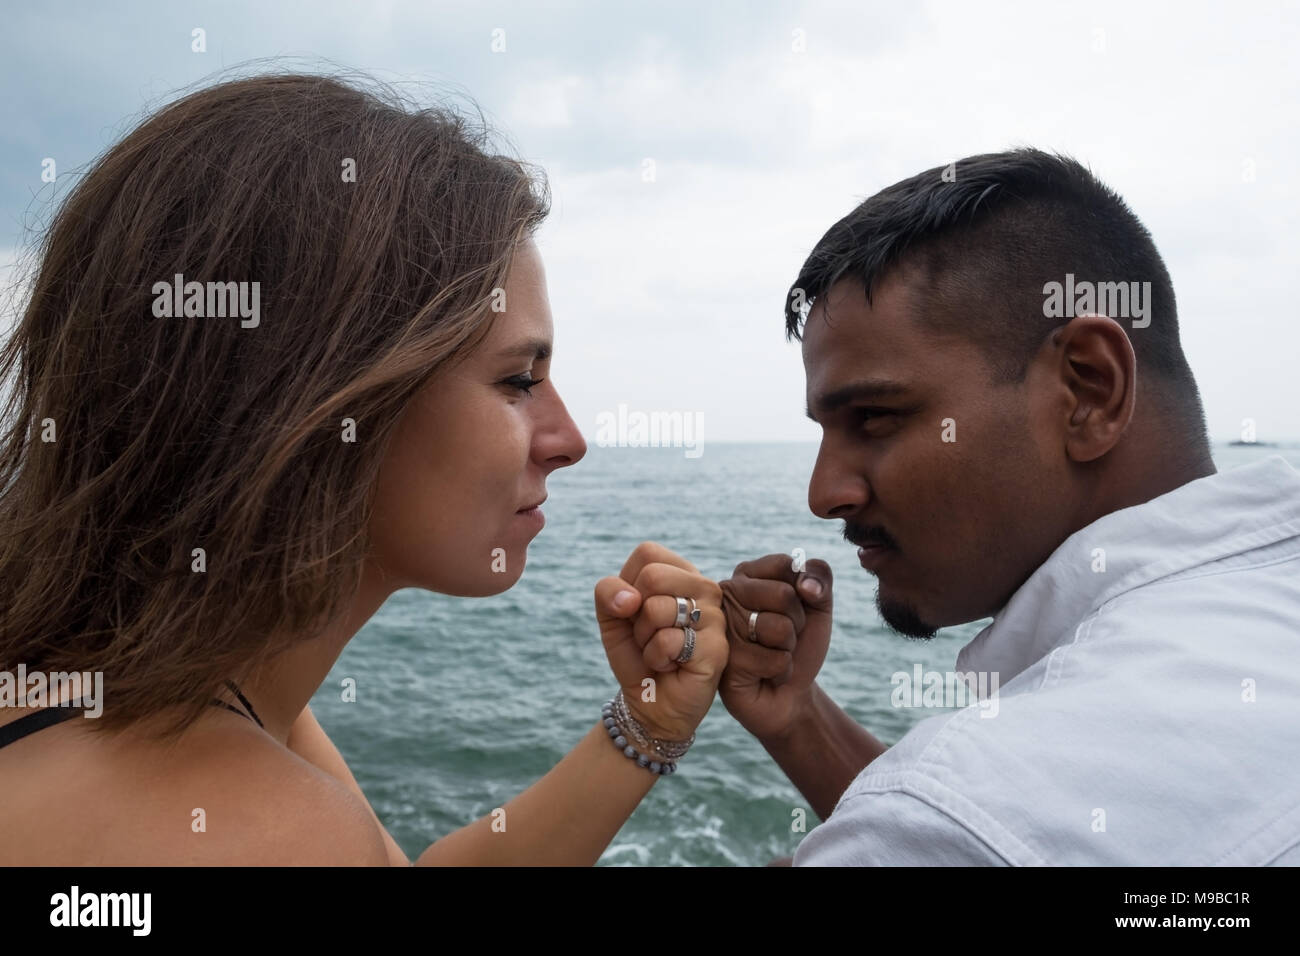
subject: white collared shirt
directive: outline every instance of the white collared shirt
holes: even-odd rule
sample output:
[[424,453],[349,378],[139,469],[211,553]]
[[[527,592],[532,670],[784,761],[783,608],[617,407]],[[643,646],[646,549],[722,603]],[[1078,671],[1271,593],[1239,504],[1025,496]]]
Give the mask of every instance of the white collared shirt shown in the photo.
[[854,779],[825,823],[813,829],[796,849],[793,865],[1300,865],[1300,473],[1277,456],[1196,480],[1148,502],[1108,514],[1067,538],[1015,593],[1001,612],[958,654],[956,671],[998,673],[998,698],[923,720]]

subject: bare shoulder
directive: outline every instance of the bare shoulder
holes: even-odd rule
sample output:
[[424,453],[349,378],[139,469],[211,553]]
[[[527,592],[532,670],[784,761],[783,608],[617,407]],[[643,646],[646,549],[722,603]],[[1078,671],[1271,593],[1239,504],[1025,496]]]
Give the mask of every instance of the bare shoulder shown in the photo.
[[214,752],[196,776],[178,778],[177,785],[193,794],[190,833],[179,840],[192,855],[184,862],[201,865],[303,866],[343,866],[390,865],[386,843],[365,802],[339,781],[270,739],[262,738],[239,748],[224,747]]
[[5,798],[0,801],[0,863],[7,865],[124,865],[291,866],[390,865],[384,835],[360,796],[254,727],[220,722],[219,716],[177,743],[163,745],[80,734],[66,723],[43,731],[44,737],[19,740],[0,754],[0,778],[6,779]]

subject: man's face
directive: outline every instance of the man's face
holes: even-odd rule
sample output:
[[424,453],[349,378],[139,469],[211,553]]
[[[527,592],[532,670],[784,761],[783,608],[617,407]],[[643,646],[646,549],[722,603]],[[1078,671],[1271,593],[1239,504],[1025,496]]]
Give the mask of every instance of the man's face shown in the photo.
[[878,284],[868,305],[860,281],[844,279],[818,300],[805,323],[803,346],[809,414],[824,430],[809,488],[809,508],[820,517],[845,520],[845,538],[859,546],[883,544],[859,553],[861,562],[878,578],[877,606],[886,623],[900,633],[929,638],[936,629],[993,615],[1069,533],[1070,492],[1063,441],[1051,401],[1050,361],[1035,361],[1024,384],[994,385],[983,355],[973,343],[928,332],[915,318],[927,301],[906,270],[893,270]]

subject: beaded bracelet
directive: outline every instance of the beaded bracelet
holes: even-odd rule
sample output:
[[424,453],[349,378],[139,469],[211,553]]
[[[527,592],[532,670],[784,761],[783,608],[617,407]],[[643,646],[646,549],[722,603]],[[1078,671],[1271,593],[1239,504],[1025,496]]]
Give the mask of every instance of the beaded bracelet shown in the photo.
[[618,723],[624,730],[624,734],[634,740],[638,747],[644,750],[652,751],[662,759],[677,760],[686,754],[695,741],[694,732],[686,741],[668,741],[653,737],[632,713],[626,702],[621,687],[613,702],[613,715]]
[[602,706],[602,722],[613,742],[628,758],[635,759],[637,765],[659,775],[668,775],[677,771],[676,762],[655,760],[637,751],[628,741],[614,716],[614,700],[612,699]]

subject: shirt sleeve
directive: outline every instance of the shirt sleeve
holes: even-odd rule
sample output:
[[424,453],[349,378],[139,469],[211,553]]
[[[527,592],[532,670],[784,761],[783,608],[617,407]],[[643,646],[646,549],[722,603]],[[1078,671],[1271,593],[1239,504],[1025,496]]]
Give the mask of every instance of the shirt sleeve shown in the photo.
[[1008,862],[981,839],[947,813],[906,792],[892,790],[855,794],[845,799],[825,822],[813,829],[798,846],[793,858],[793,866],[1006,866]]

